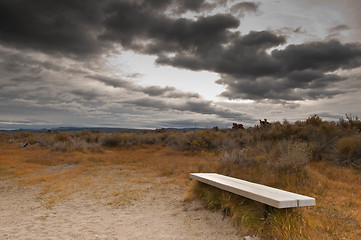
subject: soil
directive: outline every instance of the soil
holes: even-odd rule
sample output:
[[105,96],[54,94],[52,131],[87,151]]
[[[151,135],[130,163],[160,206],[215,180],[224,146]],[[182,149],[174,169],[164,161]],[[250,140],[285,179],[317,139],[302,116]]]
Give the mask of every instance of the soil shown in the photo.
[[[245,235],[241,233],[240,229],[233,226],[229,218],[224,216],[221,212],[216,212],[205,209],[199,200],[189,201],[184,201],[185,188],[182,184],[172,183],[167,177],[131,170],[125,170],[124,166],[119,166],[118,170],[113,170],[101,176],[113,175],[112,180],[101,184],[100,176],[92,185],[76,191],[51,205],[45,203],[46,198],[40,194],[44,188],[43,184],[30,184],[19,187],[17,178],[0,179],[0,239],[14,239],[18,240],[25,239],[145,239],[150,240],[169,239],[220,239],[224,240],[243,239]],[[48,168],[48,172],[61,171],[60,166]],[[111,191],[118,188],[119,192]]]

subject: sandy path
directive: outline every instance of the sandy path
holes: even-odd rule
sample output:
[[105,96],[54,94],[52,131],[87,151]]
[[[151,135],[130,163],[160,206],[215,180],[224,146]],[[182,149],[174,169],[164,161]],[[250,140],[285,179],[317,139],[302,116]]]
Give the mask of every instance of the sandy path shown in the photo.
[[111,188],[118,186],[130,186],[141,193],[141,197],[129,204],[118,206],[103,204],[111,199],[102,198],[94,197],[88,193],[89,189],[72,194],[71,197],[56,203],[53,208],[46,208],[38,196],[41,189],[40,185],[28,185],[22,188],[17,187],[16,179],[9,179],[0,181],[0,239],[138,239],[231,239],[242,239],[242,235],[233,227],[228,218],[223,219],[223,215],[219,212],[213,212],[203,209],[199,202],[184,202],[184,188],[174,184],[162,184],[162,177],[153,177],[151,182],[144,181],[139,183],[135,183],[128,179],[138,179],[150,177],[143,173],[131,172],[131,178],[129,172],[124,174],[124,169],[122,174],[118,174],[117,181],[113,181]]

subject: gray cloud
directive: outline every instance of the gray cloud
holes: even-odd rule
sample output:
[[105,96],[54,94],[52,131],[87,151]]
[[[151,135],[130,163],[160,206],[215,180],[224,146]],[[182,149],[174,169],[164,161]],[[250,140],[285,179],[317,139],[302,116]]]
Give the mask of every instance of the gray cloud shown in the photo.
[[98,76],[87,76],[88,78],[96,80],[103,83],[108,86],[111,86],[115,88],[127,89],[126,90],[145,94],[149,96],[154,96],[170,98],[200,98],[200,95],[198,93],[184,92],[180,91],[173,87],[166,86],[166,87],[155,86],[151,86],[145,87],[135,84],[130,81],[115,77],[110,77],[102,76],[96,75]]
[[184,13],[188,11],[199,12],[203,10],[209,10],[215,7],[215,5],[213,4],[208,3],[204,0],[182,0],[184,1],[179,1],[176,3],[180,5],[177,6],[176,4],[174,12],[178,14]]
[[144,87],[142,91],[148,95],[151,96],[159,96],[163,95],[168,92],[171,91],[171,92],[177,90],[173,87],[168,87],[168,86],[164,88],[157,86],[152,86],[148,87]]
[[214,105],[211,101],[201,100],[188,100],[181,102],[171,102],[160,99],[145,97],[147,98],[142,98],[126,101],[121,102],[130,106],[142,107],[154,109],[163,111],[168,110],[173,110],[183,112],[189,112],[207,115],[214,115],[225,119],[229,119],[233,121],[255,121],[252,117],[246,114],[239,112],[235,112],[229,109],[221,107]]
[[88,101],[95,100],[100,96],[104,96],[104,94],[101,94],[94,90],[95,89],[89,90],[79,89],[75,89],[70,92],[77,96],[79,96],[83,99],[87,100]]
[[290,35],[299,34],[307,34],[307,33],[301,26],[296,28],[285,27],[281,27],[283,28],[273,30],[272,32],[277,35],[281,35],[287,37],[285,38],[292,36]]
[[[279,30],[252,31],[242,35],[237,29],[241,24],[239,19],[231,14],[223,13],[213,14],[222,6],[224,10],[240,16],[247,12],[257,12],[260,5],[252,2],[243,2],[227,5],[227,0],[188,0],[184,1],[168,0],[108,0],[102,1],[90,0],[78,1],[16,0],[10,1],[0,0],[0,86],[1,100],[6,103],[14,101],[13,107],[30,114],[30,109],[35,109],[37,113],[42,114],[47,110],[52,113],[64,108],[64,112],[75,112],[81,116],[91,112],[113,120],[126,112],[131,120],[141,113],[133,107],[142,107],[148,109],[156,109],[158,114],[162,109],[183,114],[196,114],[225,119],[253,119],[249,116],[202,99],[198,93],[179,91],[173,87],[149,86],[141,86],[123,78],[105,76],[106,68],[101,62],[103,54],[126,50],[155,56],[157,64],[198,71],[206,70],[220,74],[220,79],[216,82],[225,86],[225,91],[219,95],[229,99],[252,99],[258,102],[266,100],[270,103],[282,103],[286,106],[300,106],[292,102],[299,100],[325,100],[358,90],[342,85],[359,81],[359,77],[350,77],[339,70],[353,71],[361,66],[361,45],[356,43],[343,43],[337,40],[308,42],[300,44],[286,45],[286,35],[304,33],[302,28],[285,28]],[[328,29],[330,34],[337,36],[341,30],[356,29],[350,22]],[[1,104],[2,112],[15,112],[5,104]],[[192,18],[188,18],[187,12],[198,13]],[[353,9],[355,19],[359,20],[359,13]],[[138,74],[126,75],[126,78],[136,78]],[[98,89],[92,85],[95,81],[100,82]],[[119,115],[111,116],[113,111],[119,111]],[[131,108],[126,108],[123,104],[127,104]]]
[[2,77],[4,77],[4,73],[11,74],[28,73],[32,73],[35,75],[45,71],[51,71],[59,73],[63,73],[84,74],[88,72],[83,66],[72,63],[72,64],[65,63],[61,60],[47,55],[42,56],[38,56],[34,54],[26,54],[23,52],[9,49],[5,50],[1,50],[0,46],[0,67],[2,71]]
[[[259,101],[266,99],[271,100],[274,102],[283,103],[283,101],[310,100],[332,97],[345,92],[342,90],[336,90],[332,89],[332,83],[337,82],[342,80],[342,78],[333,74],[324,74],[320,72],[306,71],[301,72],[292,72],[286,77],[276,79],[272,77],[264,77],[252,79],[239,78],[235,78],[225,75],[223,75],[221,79],[217,80],[217,83],[225,85],[227,90],[220,94],[222,96],[231,99],[251,99]],[[326,88],[331,87],[330,90]]]
[[351,28],[347,25],[343,24],[339,25],[338,25],[334,27],[329,29],[329,33],[333,33],[343,31],[348,30]]
[[237,15],[239,17],[243,17],[246,12],[256,12],[258,11],[259,3],[251,2],[241,2],[236,4],[235,4],[230,8],[230,12],[233,14]]
[[[361,1],[357,0],[345,0],[341,1],[337,0],[311,0],[317,4],[334,7],[332,8],[337,9],[344,14],[345,18],[342,23],[350,27],[350,38],[358,42],[361,38],[361,17],[360,13],[361,5]],[[334,32],[332,33],[336,33],[338,32]],[[345,28],[343,31],[346,30]]]
[[137,78],[143,75],[140,73],[130,73],[132,74],[127,74],[126,77],[129,78]]
[[117,88],[124,88],[132,90],[137,88],[136,87],[132,82],[128,81],[118,78],[114,78],[103,76],[97,75],[93,76],[89,75],[88,78],[96,80],[103,83],[108,86],[111,86]]
[[193,119],[185,118],[187,119],[168,120],[164,120],[159,122],[159,126],[161,126],[167,128],[211,128],[215,126],[219,126],[221,128],[226,128],[231,126],[233,122],[216,119]]

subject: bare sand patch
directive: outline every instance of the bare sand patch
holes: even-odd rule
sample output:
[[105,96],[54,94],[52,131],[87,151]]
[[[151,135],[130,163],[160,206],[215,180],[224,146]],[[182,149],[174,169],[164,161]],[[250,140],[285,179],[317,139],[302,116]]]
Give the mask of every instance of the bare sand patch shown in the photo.
[[[19,186],[17,178],[4,179],[0,181],[0,239],[208,239],[241,239],[242,235],[230,222],[229,218],[224,217],[222,213],[205,210],[199,201],[187,202],[183,201],[185,192],[185,188],[178,184],[166,183],[166,177],[127,169],[126,166],[119,166],[110,170],[106,168],[97,172],[95,176],[86,176],[93,179],[83,189],[75,191],[50,205],[47,203],[49,196],[44,191],[44,184]],[[64,171],[59,165],[45,169],[50,172],[67,171],[69,167],[64,166]]]

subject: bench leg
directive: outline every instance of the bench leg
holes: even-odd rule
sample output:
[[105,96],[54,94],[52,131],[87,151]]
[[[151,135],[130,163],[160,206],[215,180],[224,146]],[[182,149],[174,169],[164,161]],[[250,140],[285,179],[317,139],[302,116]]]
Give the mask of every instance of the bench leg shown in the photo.
[[266,204],[264,206],[264,217],[266,220],[268,216],[272,208],[272,207]]

